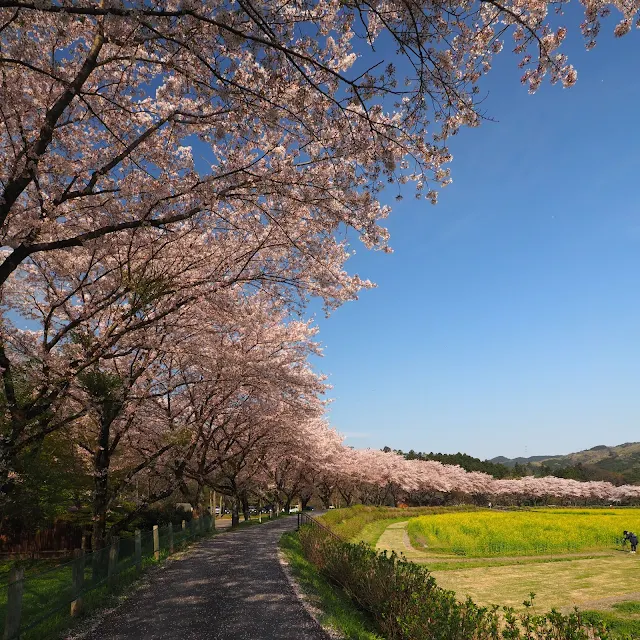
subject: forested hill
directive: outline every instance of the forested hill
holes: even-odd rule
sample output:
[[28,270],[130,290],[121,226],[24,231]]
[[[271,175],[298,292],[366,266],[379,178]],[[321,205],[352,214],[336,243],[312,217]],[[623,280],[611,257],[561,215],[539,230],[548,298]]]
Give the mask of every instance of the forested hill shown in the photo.
[[[528,475],[543,477],[549,475],[582,481],[603,480],[617,485],[624,484],[640,484],[640,443],[627,443],[615,446],[600,445],[587,450],[565,455],[534,456],[526,458],[521,457],[512,459],[500,456],[489,460],[482,460],[463,453],[449,454],[394,450],[407,459],[434,460],[447,464],[458,465],[468,471],[477,471],[489,474],[496,478],[516,478]],[[390,447],[385,447],[384,451],[391,451]]]
[[487,461],[493,464],[498,464],[514,469],[529,468],[533,470],[536,475],[555,475],[568,478],[608,480],[617,484],[623,483],[640,484],[640,441],[613,446],[599,445],[590,449],[564,455],[544,456],[511,459],[500,456]]
[[[496,478],[500,478],[519,477],[521,474],[519,469],[511,468],[503,464],[497,463],[487,460],[483,461],[480,459],[462,453],[450,454],[415,452],[413,449],[406,453],[401,450],[395,450],[395,452],[409,460],[414,459],[439,461],[444,464],[458,465],[467,471],[477,471],[489,474]],[[383,450],[387,452],[392,450],[386,446]]]

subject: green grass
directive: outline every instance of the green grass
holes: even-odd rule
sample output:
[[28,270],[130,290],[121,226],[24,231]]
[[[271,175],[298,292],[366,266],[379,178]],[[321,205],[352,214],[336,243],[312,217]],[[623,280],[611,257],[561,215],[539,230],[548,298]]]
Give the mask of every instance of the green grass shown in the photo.
[[[68,562],[55,567],[49,560],[19,562],[20,566],[26,566],[23,592],[20,640],[41,640],[58,637],[62,631],[75,625],[77,621],[89,616],[98,609],[111,605],[140,577],[133,561],[133,539],[123,538],[120,543],[121,557],[118,563],[117,577],[112,585],[108,585],[104,579],[92,583],[91,553],[85,557],[83,606],[84,611],[82,616],[76,619],[70,618],[70,605],[72,598],[72,563]],[[142,533],[142,567],[143,571],[164,561],[169,556],[167,530],[160,532],[160,560],[155,560],[153,556],[153,544],[150,532]],[[174,546],[176,551],[186,548],[193,542],[200,540],[205,536],[190,537],[188,530],[184,533],[179,529],[174,532]],[[4,621],[7,598],[6,584],[0,584],[0,630],[4,629]],[[104,549],[105,554],[104,561],[109,549]]]
[[39,559],[7,560],[0,562],[0,589],[4,587],[8,581],[10,569],[18,563],[25,571],[25,576],[41,573],[49,569],[67,563],[70,557],[65,557]]
[[[604,623],[615,637],[624,637],[634,639],[640,638],[640,619],[630,619],[627,617],[622,617],[613,612],[605,611],[583,611],[583,618],[587,621],[593,623]],[[631,604],[640,605],[637,602]],[[625,603],[618,603],[621,605],[627,604]]]
[[365,525],[358,535],[357,541],[361,541],[364,542],[370,546],[375,547],[379,539],[389,525],[405,521],[407,517],[398,517],[394,518],[390,518],[371,522]]
[[331,583],[318,572],[313,565],[304,558],[299,539],[296,533],[285,533],[280,540],[280,547],[298,584],[311,603],[321,612],[319,617],[321,625],[330,627],[336,630],[349,640],[385,640],[374,632],[372,623],[363,612],[358,609],[342,591],[333,587]]
[[618,611],[629,614],[636,614],[640,616],[640,601],[624,601],[626,602],[613,603],[612,608]]
[[[425,564],[430,571],[465,570],[476,568],[491,567],[498,567],[520,565],[542,564],[553,563],[572,562],[577,559],[572,556],[563,557],[557,556],[552,558],[521,557],[507,560],[493,559],[483,559],[479,558],[468,561],[440,561],[429,558],[420,561],[421,564]],[[594,555],[586,555],[579,558],[586,560],[601,557]]]

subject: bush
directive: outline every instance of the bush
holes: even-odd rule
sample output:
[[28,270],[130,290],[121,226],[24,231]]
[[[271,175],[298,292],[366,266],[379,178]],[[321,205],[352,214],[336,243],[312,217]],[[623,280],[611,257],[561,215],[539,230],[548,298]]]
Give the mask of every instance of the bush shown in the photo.
[[610,636],[602,624],[585,622],[578,612],[566,615],[553,611],[545,615],[534,615],[530,600],[524,613],[517,614],[511,608],[480,607],[470,599],[460,603],[455,597],[455,593],[438,587],[433,577],[424,567],[408,562],[394,553],[376,552],[364,543],[354,544],[343,542],[328,530],[318,525],[304,525],[300,531],[300,539],[305,555],[321,572],[343,588],[350,597],[373,618],[382,634],[391,640],[610,640]]

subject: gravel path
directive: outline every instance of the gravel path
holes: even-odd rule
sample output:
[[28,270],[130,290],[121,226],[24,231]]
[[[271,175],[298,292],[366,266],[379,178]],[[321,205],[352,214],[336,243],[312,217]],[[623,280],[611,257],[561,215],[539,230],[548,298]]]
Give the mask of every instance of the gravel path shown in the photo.
[[282,532],[295,528],[297,518],[289,517],[274,522],[224,533],[201,543],[182,558],[170,562],[153,576],[148,586],[135,593],[121,606],[104,618],[96,629],[87,636],[87,640],[154,640],[159,639],[196,640],[328,640],[328,636],[306,611],[295,595],[279,563],[277,545]]

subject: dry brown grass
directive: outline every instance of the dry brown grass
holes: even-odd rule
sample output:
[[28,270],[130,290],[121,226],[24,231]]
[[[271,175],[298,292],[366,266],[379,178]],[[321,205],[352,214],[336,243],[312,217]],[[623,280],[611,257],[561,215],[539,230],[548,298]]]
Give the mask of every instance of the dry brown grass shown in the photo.
[[457,556],[433,555],[411,547],[406,530],[406,522],[391,524],[383,533],[376,546],[380,550],[393,550],[404,555],[408,560],[434,566],[433,574],[440,586],[454,591],[461,597],[469,596],[479,604],[491,604],[509,605],[521,610],[523,601],[529,597],[530,592],[536,593],[535,604],[539,612],[555,608],[565,610],[577,606],[581,609],[608,609],[615,601],[640,599],[640,556],[618,551],[607,551],[590,554],[567,554],[563,556],[525,556],[501,558],[462,560]]

